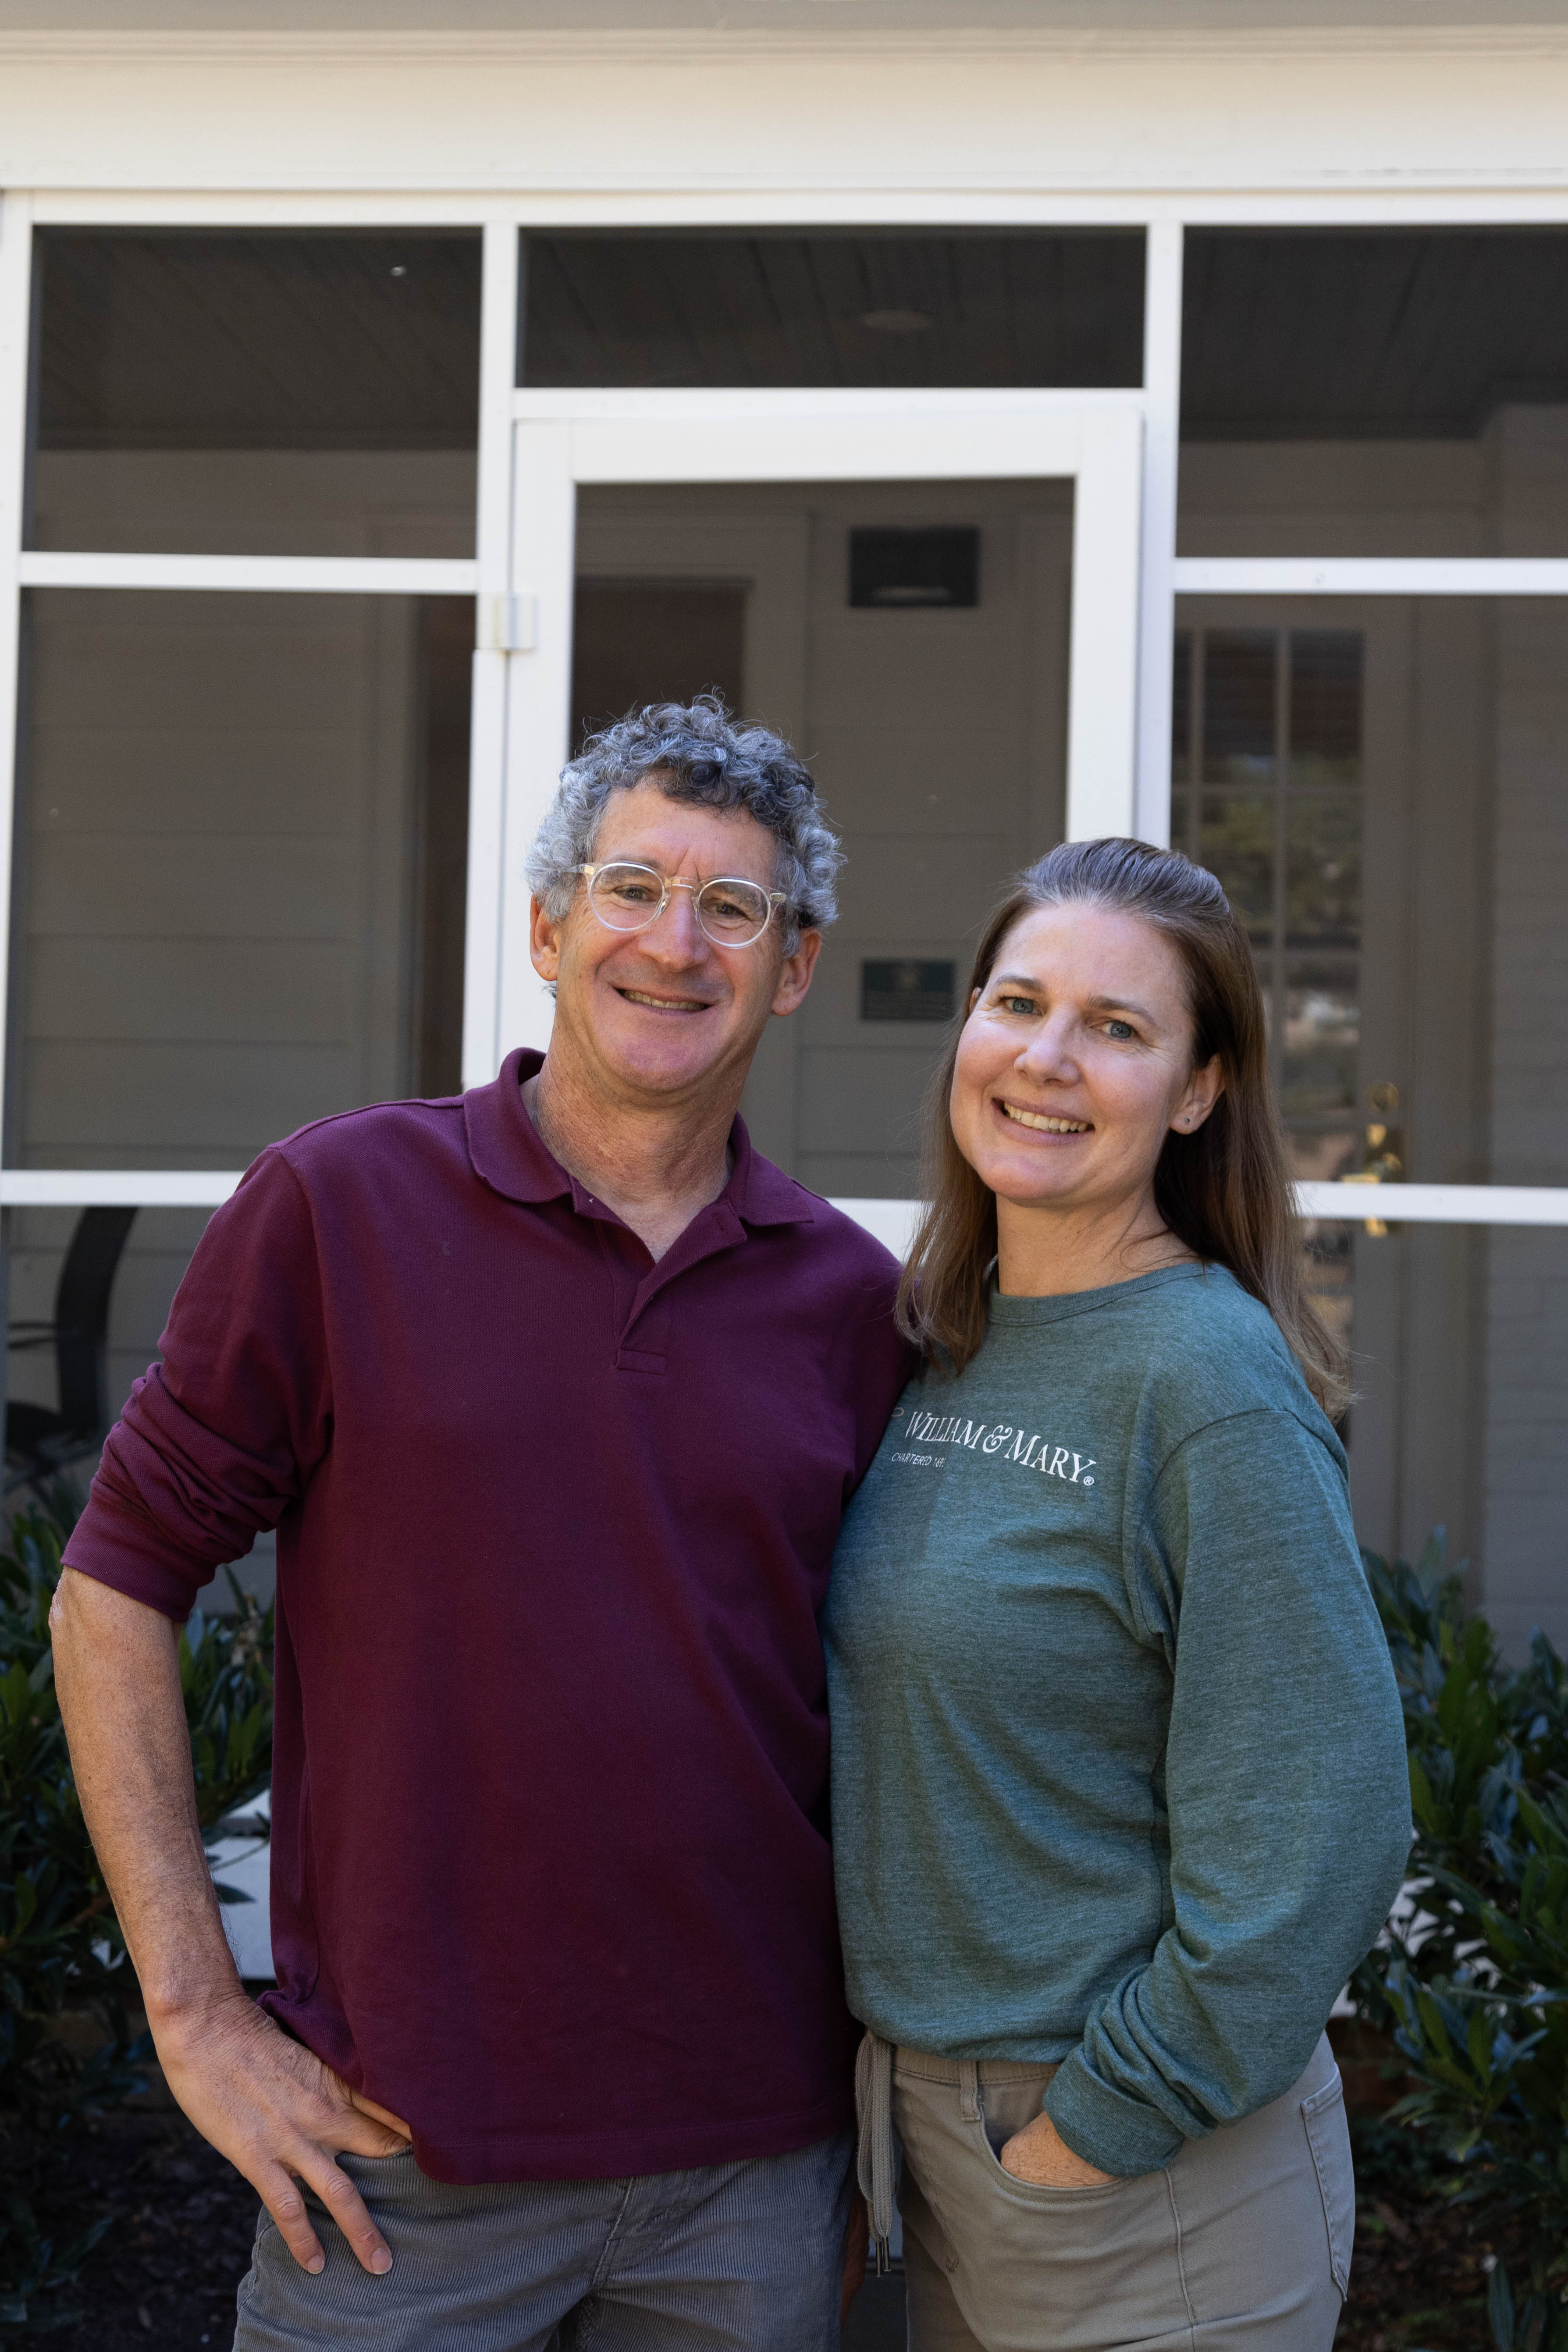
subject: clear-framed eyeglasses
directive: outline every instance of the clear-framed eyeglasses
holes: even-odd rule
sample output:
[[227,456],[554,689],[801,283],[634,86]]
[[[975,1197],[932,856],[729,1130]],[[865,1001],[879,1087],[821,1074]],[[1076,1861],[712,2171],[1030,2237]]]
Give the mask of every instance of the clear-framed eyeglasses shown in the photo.
[[766,929],[775,908],[785,903],[788,893],[769,892],[744,877],[716,877],[701,883],[665,876],[649,866],[625,861],[583,866],[574,870],[586,879],[589,906],[600,923],[616,932],[635,933],[647,928],[661,916],[674,889],[692,891],[695,912],[701,929],[713,945],[740,950],[755,943]]

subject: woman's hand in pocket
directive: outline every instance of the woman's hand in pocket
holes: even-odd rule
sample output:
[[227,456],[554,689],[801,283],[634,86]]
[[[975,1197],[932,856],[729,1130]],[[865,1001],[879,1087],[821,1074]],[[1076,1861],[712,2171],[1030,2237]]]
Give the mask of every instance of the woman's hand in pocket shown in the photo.
[[1061,2189],[1107,2186],[1117,2177],[1100,2170],[1080,2158],[1061,2139],[1048,2114],[1042,2110],[1030,2123],[1004,2144],[998,2158],[1004,2170],[1029,2184]]

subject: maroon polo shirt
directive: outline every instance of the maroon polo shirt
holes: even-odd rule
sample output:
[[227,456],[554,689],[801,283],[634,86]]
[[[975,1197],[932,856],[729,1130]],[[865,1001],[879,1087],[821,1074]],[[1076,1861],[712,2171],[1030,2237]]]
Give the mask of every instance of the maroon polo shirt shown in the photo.
[[817,1620],[843,1506],[869,1463],[910,1363],[891,1326],[895,1263],[867,1234],[755,1154],[737,1120],[731,1181],[660,1260],[553,1160],[519,1094],[541,1057],[514,1052],[496,1082],[456,1099],[382,1106],[322,1121],[264,1153],[209,1225],[174,1304],[159,1364],[133,1390],[66,1553],[69,1565],[179,1620],[215,1569],[278,1528],[277,1705],[272,1849],[273,2015],[350,2082],[409,2121],[423,2169],[448,2182],[643,2174],[781,2152],[834,2132],[848,2118],[854,2029],[844,2004],[827,1831],[828,1730]]

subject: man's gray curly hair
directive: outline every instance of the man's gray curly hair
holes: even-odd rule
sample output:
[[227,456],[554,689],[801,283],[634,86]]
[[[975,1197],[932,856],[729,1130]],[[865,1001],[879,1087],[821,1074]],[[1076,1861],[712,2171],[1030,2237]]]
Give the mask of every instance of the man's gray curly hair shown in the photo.
[[554,920],[564,918],[579,878],[576,869],[591,861],[600,820],[611,794],[655,776],[668,798],[723,811],[743,809],[775,836],[775,887],[787,895],[780,914],[784,954],[793,953],[804,929],[822,929],[837,917],[836,877],[844,857],[837,837],[824,819],[811,776],[784,739],[763,726],[740,726],[717,695],[701,695],[689,704],[660,703],[636,709],[585,740],[580,752],[561,772],[560,786],[525,860],[525,875],[531,890]]

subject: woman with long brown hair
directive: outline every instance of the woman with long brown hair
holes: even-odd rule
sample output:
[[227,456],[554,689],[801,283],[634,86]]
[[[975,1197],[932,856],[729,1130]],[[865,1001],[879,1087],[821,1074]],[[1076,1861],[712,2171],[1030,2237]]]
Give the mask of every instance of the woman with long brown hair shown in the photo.
[[910,2352],[1325,2351],[1347,2287],[1354,2200],[1342,2093],[1323,2032],[1330,2007],[1397,1892],[1411,1832],[1400,1706],[1352,1533],[1344,1454],[1331,1423],[1348,1403],[1344,1354],[1305,1296],[1281,1132],[1269,1093],[1263,1003],[1246,939],[1214,877],[1174,854],[1113,839],[1060,847],[1018,878],[981,940],[966,1007],[931,1096],[927,1206],[901,1290],[900,1318],[925,1358],[845,1519],[826,1612],[836,1861],[850,2003],[868,2030],[861,2052],[862,2175],[879,2239],[890,2227],[893,2132],[900,2142]]

